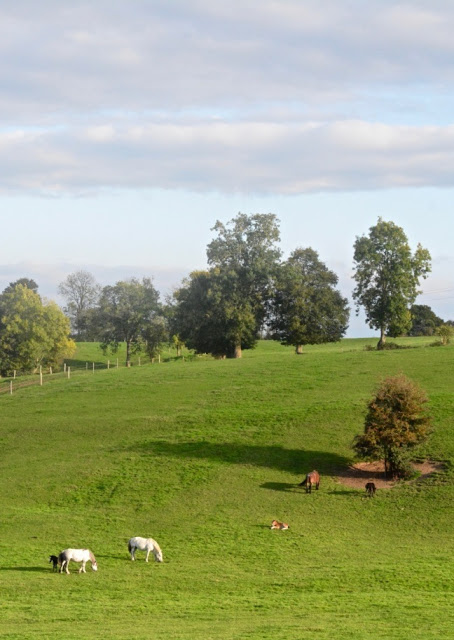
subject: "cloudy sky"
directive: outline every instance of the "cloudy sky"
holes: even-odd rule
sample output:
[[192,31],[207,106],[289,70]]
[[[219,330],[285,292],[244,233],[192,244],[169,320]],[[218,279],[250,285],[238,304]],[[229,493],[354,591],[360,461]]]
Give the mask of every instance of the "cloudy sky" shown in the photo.
[[[81,268],[89,269],[103,285],[131,276],[153,275],[158,288],[168,292],[191,270],[205,266],[205,248],[216,220],[228,221],[238,213],[274,212],[280,220],[284,256],[297,246],[312,246],[339,276],[342,292],[350,297],[354,237],[366,233],[379,216],[403,226],[414,249],[419,241],[432,253],[433,269],[417,302],[430,305],[443,319],[454,319],[453,183],[454,167],[454,4],[441,0],[397,2],[382,0],[232,0],[228,4],[200,0],[18,1],[0,4],[0,290],[17,277],[34,277],[44,295],[58,300],[57,285],[67,274]],[[353,315],[349,335],[370,335],[363,319]]]

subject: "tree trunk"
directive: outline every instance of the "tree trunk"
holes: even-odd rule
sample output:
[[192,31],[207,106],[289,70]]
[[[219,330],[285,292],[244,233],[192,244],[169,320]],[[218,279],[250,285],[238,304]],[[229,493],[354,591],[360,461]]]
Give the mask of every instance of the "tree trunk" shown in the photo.
[[128,364],[130,356],[130,341],[126,340],[126,366],[128,366]]
[[234,350],[234,358],[240,358],[242,357],[242,353],[241,344],[236,344]]
[[296,345],[295,353],[298,355],[303,354],[303,346],[301,345]]
[[385,341],[386,343],[385,327],[381,327],[380,332],[380,337],[379,341],[377,345],[377,349],[379,350],[384,349]]

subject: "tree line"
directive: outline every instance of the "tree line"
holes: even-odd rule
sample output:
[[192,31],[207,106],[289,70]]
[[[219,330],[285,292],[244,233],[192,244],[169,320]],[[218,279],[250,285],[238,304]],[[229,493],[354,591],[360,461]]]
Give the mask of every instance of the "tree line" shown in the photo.
[[[178,351],[183,344],[198,353],[209,353],[216,357],[241,357],[242,350],[253,348],[262,335],[293,347],[299,355],[305,345],[339,341],[347,332],[350,309],[347,300],[338,289],[338,276],[323,263],[315,249],[298,247],[284,261],[279,246],[279,221],[274,214],[240,214],[226,224],[218,221],[213,228],[214,237],[207,247],[207,269],[190,273],[172,295],[162,302],[151,278],[125,280],[102,288],[89,272],[82,270],[69,275],[59,286],[59,293],[67,302],[62,312],[55,303],[42,300],[35,282],[24,278],[10,284],[0,296],[0,373],[5,376],[13,369],[32,370],[41,364],[57,363],[74,351],[74,340],[98,340],[104,350],[116,351],[120,343],[126,343],[126,361],[136,352],[144,352],[154,358],[164,343],[172,343]],[[354,278],[356,285],[353,294],[357,312],[363,307],[368,325],[381,333],[377,348],[385,348],[386,337],[405,334],[424,335],[447,325],[425,305],[415,305],[420,280],[430,273],[430,253],[420,245],[412,252],[403,229],[379,218],[377,224],[354,242]]]

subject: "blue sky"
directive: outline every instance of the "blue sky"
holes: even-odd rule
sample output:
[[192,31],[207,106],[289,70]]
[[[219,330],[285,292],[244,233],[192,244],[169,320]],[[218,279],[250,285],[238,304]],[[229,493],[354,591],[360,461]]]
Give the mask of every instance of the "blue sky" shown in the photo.
[[[417,302],[430,305],[443,319],[454,319],[453,231],[454,113],[454,5],[434,0],[405,2],[379,1],[252,0],[217,4],[204,0],[176,0],[68,2],[19,0],[0,6],[0,290],[17,277],[34,277],[43,295],[58,300],[57,284],[76,269],[89,269],[102,285],[129,277],[151,275],[164,295],[192,270],[205,266],[205,251],[215,220],[228,221],[238,213],[275,213],[281,222],[281,246],[285,255],[298,246],[312,246],[339,277],[341,291],[350,298],[354,238],[367,232],[380,216],[403,227],[414,249],[419,241],[432,253],[433,269]],[[374,334],[353,312],[349,336]]]

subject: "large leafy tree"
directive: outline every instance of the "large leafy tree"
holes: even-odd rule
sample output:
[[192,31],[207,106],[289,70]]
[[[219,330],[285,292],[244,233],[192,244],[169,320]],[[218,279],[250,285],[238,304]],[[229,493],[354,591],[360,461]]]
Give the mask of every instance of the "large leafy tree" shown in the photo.
[[100,294],[101,288],[92,274],[84,270],[80,270],[68,275],[66,279],[59,285],[58,292],[66,299],[66,304],[65,311],[70,318],[73,331],[77,335],[78,339],[81,339],[89,334],[92,316],[92,310],[96,307]]
[[366,314],[366,320],[370,327],[380,331],[380,337],[377,347],[384,348],[387,330],[391,327],[393,334],[405,333],[411,327],[411,317],[409,309],[420,292],[418,289],[420,277],[426,278],[430,270],[430,253],[419,244],[413,254],[403,229],[392,222],[387,222],[379,218],[378,223],[370,228],[368,236],[357,237],[354,246],[355,278],[356,284],[353,295],[357,305],[357,312],[362,305]]
[[101,339],[101,346],[105,351],[109,348],[116,353],[120,342],[126,342],[126,363],[130,360],[132,353],[139,351],[145,346],[146,333],[154,319],[162,314],[159,302],[159,293],[154,287],[150,278],[143,278],[141,282],[135,278],[125,281],[119,281],[113,286],[107,286],[103,288],[99,301],[99,306],[96,314],[99,334]]
[[174,296],[176,304],[173,311],[171,323],[172,329],[189,348],[201,353],[209,353],[217,357],[238,355],[238,349],[253,347],[256,341],[256,320],[251,308],[245,300],[235,299],[235,289],[232,285],[232,281],[235,277],[234,273],[229,274],[221,273],[218,268],[208,271],[195,271],[183,282],[183,286],[175,292]]
[[410,379],[403,375],[399,375],[384,380],[380,385],[376,394],[368,404],[364,433],[355,437],[354,448],[360,457],[368,459],[376,459],[383,458],[385,463],[385,472],[397,477],[405,475],[408,452],[427,438],[431,419],[426,409],[427,397],[424,391]]
[[33,371],[40,365],[53,366],[60,364],[65,357],[70,357],[75,349],[75,344],[69,337],[70,328],[68,319],[54,302],[43,302],[38,294],[24,285],[19,284],[7,293],[3,293],[0,297],[0,374],[9,375],[14,369],[25,373]]
[[272,214],[260,214],[248,215],[240,213],[226,225],[217,221],[213,229],[218,235],[207,247],[207,257],[211,270],[210,276],[212,284],[210,298],[218,306],[217,313],[213,312],[218,326],[228,327],[228,348],[226,352],[228,356],[241,357],[242,349],[253,347],[266,316],[278,260],[281,252],[276,246],[279,239],[279,230],[276,216]]
[[443,319],[437,316],[429,305],[413,305],[410,309],[411,319],[411,327],[409,331],[409,335],[414,336],[430,336],[435,334],[437,328],[443,324]]
[[294,251],[286,262],[281,266],[272,305],[273,311],[269,325],[272,337],[281,341],[282,344],[295,346],[297,355],[302,353],[303,345],[339,341],[348,328],[349,309],[347,299],[343,298],[336,288],[338,281],[337,275],[328,269],[324,263],[320,261],[317,252],[310,248],[299,248]]

